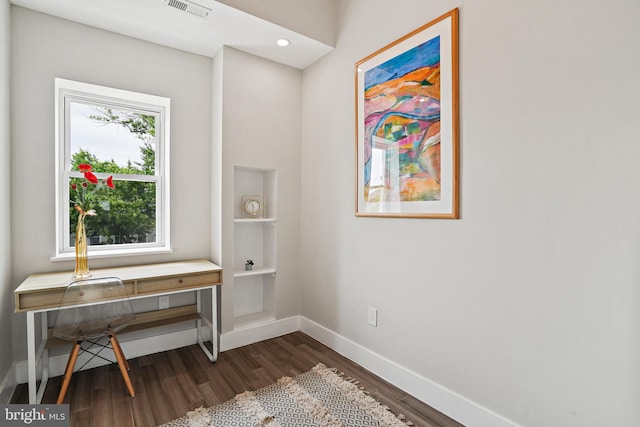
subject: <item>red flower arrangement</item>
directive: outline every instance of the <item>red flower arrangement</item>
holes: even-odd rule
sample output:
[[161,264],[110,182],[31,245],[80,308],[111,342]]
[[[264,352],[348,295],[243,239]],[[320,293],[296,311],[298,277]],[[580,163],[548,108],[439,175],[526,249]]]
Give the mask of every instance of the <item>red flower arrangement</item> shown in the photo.
[[93,172],[91,164],[79,164],[79,171],[85,176],[80,183],[75,182],[71,184],[70,200],[76,210],[81,214],[95,216],[96,212],[92,207],[97,195],[105,186],[112,189],[115,188],[112,175],[101,182]]

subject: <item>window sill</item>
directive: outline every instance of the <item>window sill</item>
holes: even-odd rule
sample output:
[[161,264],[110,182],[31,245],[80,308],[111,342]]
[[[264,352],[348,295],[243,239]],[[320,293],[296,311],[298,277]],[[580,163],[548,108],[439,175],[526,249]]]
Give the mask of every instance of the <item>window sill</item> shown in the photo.
[[[88,254],[89,259],[109,258],[118,257],[124,257],[142,255],[149,255],[173,253],[173,249],[164,247],[157,247],[155,248],[147,248],[129,249],[113,250],[95,251]],[[58,254],[50,258],[51,261],[66,261],[75,260],[75,252],[70,252],[68,253],[64,253]]]

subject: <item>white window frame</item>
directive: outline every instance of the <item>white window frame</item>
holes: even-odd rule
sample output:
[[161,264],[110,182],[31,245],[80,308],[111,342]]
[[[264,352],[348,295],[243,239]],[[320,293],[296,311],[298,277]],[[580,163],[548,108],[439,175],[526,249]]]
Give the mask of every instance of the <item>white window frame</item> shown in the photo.
[[[70,226],[69,177],[83,177],[78,171],[71,171],[71,164],[69,120],[69,102],[75,101],[84,103],[110,106],[116,108],[157,115],[155,141],[155,175],[145,177],[156,183],[156,243],[135,243],[88,246],[88,256],[92,258],[171,252],[170,237],[170,196],[169,192],[170,152],[170,98],[112,88],[69,80],[55,78],[55,184],[56,220],[56,250],[52,260],[67,260],[75,257],[75,248],[69,244]],[[131,175],[122,175],[130,180]],[[96,173],[101,179],[106,177]]]

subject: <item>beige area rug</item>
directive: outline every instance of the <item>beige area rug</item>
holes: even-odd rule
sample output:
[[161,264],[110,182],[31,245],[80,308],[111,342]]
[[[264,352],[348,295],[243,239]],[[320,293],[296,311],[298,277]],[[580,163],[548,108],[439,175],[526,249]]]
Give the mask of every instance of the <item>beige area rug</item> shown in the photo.
[[336,373],[335,369],[327,368],[324,364],[319,364],[311,370],[295,377],[283,377],[274,384],[253,392],[245,392],[228,401],[210,408],[199,408],[178,419],[162,425],[161,427],[188,427],[223,426],[243,427],[256,426],[281,427],[335,427],[348,426],[359,427],[374,426],[405,427],[412,424],[404,420],[402,415],[395,415],[360,389],[356,383]]

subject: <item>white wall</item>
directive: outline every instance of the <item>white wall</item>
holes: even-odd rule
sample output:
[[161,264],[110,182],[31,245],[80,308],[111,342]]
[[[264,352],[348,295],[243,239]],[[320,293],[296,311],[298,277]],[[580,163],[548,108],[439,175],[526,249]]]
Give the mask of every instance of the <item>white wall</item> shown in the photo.
[[[9,125],[10,119],[9,105],[10,95],[10,7],[9,0],[1,0],[0,5],[0,181],[6,183],[0,186],[0,235],[5,236],[0,241],[0,325],[10,325],[13,314],[13,287],[11,281],[11,243],[10,238],[11,234],[10,185],[6,184],[10,182],[10,129]],[[12,355],[11,348],[5,344],[0,348],[0,403],[5,403],[3,392],[3,385],[8,388],[14,384],[12,378],[8,378],[6,384],[2,383],[10,372],[10,368],[12,364]],[[12,340],[12,331],[10,327],[2,327],[0,331],[0,342],[9,344]]]
[[222,252],[222,264],[227,267],[222,294],[222,332],[233,330],[234,282],[232,274],[234,197],[233,185],[234,165],[265,169],[275,169],[277,174],[277,238],[276,250],[277,254],[275,296],[275,315],[277,320],[300,314],[299,261],[300,198],[300,147],[301,129],[302,71],[245,53],[225,46],[215,59],[216,64],[221,63],[223,84],[221,108],[222,112]]
[[[640,224],[638,114],[640,59],[638,53],[640,3],[634,0],[584,1],[440,0],[354,0],[340,3],[341,19],[336,50],[303,72],[302,215],[303,316],[519,424],[529,426],[640,426]],[[461,220],[354,218],[354,63],[459,4],[460,12]],[[379,308],[379,328],[367,326],[367,306]]]
[[[167,97],[171,98],[171,240],[174,252],[164,255],[89,260],[91,269],[114,264],[126,265],[196,258],[210,258],[210,196],[212,59],[164,47],[78,24],[18,7],[12,7],[11,58],[12,83],[11,112],[12,141],[11,166],[13,257],[12,290],[31,273],[60,270],[73,271],[73,261],[53,262],[49,259],[54,253],[54,78],[58,77]],[[14,361],[26,359],[24,315],[14,315]]]
[[[301,82],[299,72],[227,48],[221,68],[233,78],[224,81],[225,101],[222,141],[225,173],[217,184],[229,195],[229,169],[237,162],[286,170],[284,193],[278,195],[278,228],[286,224],[284,246],[277,248],[285,279],[279,279],[277,318],[298,314],[298,278],[303,284],[303,315],[345,337],[520,424],[530,426],[640,425],[640,331],[638,198],[634,196],[640,180],[636,159],[640,154],[635,123],[640,87],[640,60],[636,53],[640,30],[635,22],[640,6],[635,0],[518,2],[510,0],[460,0],[460,40],[462,217],[461,221],[354,218],[354,63],[456,5],[444,0],[353,0],[341,3],[337,49],[304,72]],[[173,255],[117,260],[123,264],[203,257],[222,249],[210,243],[210,219],[230,223],[230,208],[212,216],[210,192],[212,60],[105,32],[14,7],[11,21],[12,127],[11,156],[5,143],[0,151],[0,163],[11,159],[12,223],[13,274],[7,295],[29,272],[72,269],[71,264],[49,262],[53,249],[53,77],[64,77],[172,97],[172,184]],[[282,87],[293,91],[285,125],[295,126],[295,108],[302,111],[302,148],[295,148],[293,128],[282,145],[263,145],[257,128],[243,125],[248,108],[272,121],[285,102]],[[14,360],[24,360],[24,317],[7,314],[7,302],[1,301],[2,319],[13,317]],[[369,304],[380,309],[379,328],[367,326],[366,314]],[[9,254],[0,257],[0,275],[8,276]],[[11,361],[0,349],[0,375]],[[296,241],[298,223],[301,230],[301,256]],[[8,233],[8,219],[0,218],[0,226]],[[0,72],[0,85],[6,86],[6,72]],[[96,260],[95,268],[112,261]],[[259,105],[250,104],[257,92]],[[6,23],[5,6],[0,17]]]

